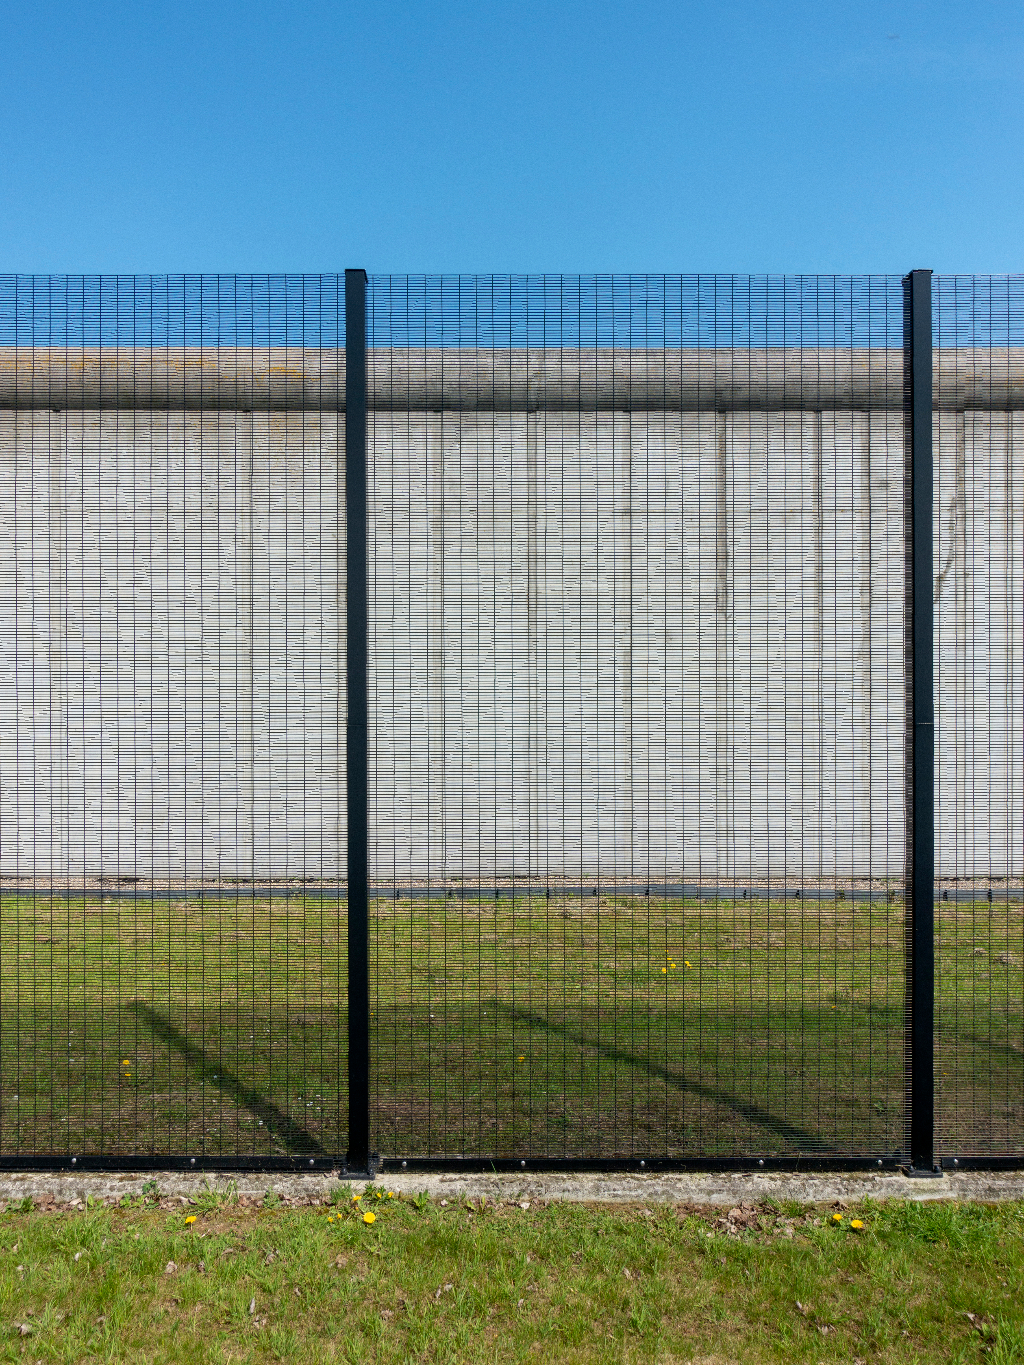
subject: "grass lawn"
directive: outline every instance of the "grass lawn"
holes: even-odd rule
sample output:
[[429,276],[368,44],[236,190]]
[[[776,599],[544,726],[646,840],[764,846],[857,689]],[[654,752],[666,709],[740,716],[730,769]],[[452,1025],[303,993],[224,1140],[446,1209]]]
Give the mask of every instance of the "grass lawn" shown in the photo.
[[[374,1143],[386,1155],[679,1157],[810,1153],[895,1155],[904,1147],[904,915],[901,901],[716,901],[551,896],[505,900],[374,900],[371,909],[371,986]],[[21,895],[0,897],[0,1153],[342,1155],[347,1147],[345,904],[317,899],[120,900],[96,895],[83,899]],[[939,904],[937,1070],[940,1138],[946,1154],[1024,1153],[1024,909],[1019,902]]]
[[[1024,1205],[891,1204],[839,1209],[765,1205],[728,1211],[667,1206],[485,1205],[367,1197],[357,1206],[340,1186],[335,1205],[286,1209],[233,1203],[213,1194],[190,1207],[153,1195],[144,1207],[16,1210],[0,1215],[0,1361],[24,1362],[326,1362],[649,1362],[726,1365],[730,1362],[1024,1362]],[[364,1205],[376,1214],[371,1226],[361,1218]]]

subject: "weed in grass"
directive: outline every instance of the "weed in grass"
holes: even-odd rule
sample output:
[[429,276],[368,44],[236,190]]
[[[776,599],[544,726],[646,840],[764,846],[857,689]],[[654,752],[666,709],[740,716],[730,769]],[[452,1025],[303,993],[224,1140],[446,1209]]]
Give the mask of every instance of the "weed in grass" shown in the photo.
[[995,1340],[988,1355],[989,1365],[1022,1365],[1024,1361],[1024,1330],[1020,1323],[1011,1323],[1000,1317],[995,1326]]
[[642,1337],[649,1333],[655,1325],[655,1316],[649,1304],[644,1299],[634,1303],[630,1308],[629,1324],[630,1330],[635,1334]]
[[223,1187],[211,1186],[208,1177],[204,1182],[204,1188],[197,1193],[193,1201],[197,1207],[206,1212],[217,1210],[237,1201],[238,1194],[236,1181],[232,1179]]

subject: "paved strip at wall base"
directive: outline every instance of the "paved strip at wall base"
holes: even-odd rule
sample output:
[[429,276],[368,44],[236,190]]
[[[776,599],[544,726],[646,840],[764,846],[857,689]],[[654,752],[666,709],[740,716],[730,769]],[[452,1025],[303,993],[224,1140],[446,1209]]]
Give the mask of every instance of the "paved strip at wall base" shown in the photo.
[[[730,1206],[768,1200],[819,1203],[893,1200],[999,1202],[1024,1198],[1024,1171],[1006,1172],[958,1172],[935,1179],[917,1180],[894,1174],[695,1173],[635,1175],[630,1173],[509,1175],[461,1174],[394,1174],[378,1179],[376,1186],[409,1195],[427,1191],[435,1200],[478,1199],[499,1202],[659,1203]],[[138,1173],[59,1174],[24,1173],[0,1177],[0,1204],[29,1198],[63,1203],[84,1202],[91,1196],[95,1201],[114,1202],[128,1195],[140,1195],[146,1182],[156,1181],[161,1197],[188,1201],[214,1190],[261,1198],[268,1189],[292,1203],[320,1204],[339,1184],[335,1175],[287,1175],[253,1174],[197,1176],[153,1171]],[[374,1181],[349,1181],[355,1192],[376,1187]]]

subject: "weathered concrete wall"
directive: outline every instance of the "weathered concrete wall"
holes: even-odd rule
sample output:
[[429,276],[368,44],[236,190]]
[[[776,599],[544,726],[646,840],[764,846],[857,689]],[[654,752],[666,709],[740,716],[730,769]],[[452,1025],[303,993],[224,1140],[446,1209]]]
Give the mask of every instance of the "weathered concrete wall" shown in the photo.
[[[372,638],[374,876],[405,878],[529,874],[669,879],[699,875],[899,875],[903,865],[903,431],[900,411],[671,412],[411,411],[383,404],[372,414]],[[0,656],[0,870],[4,875],[339,876],[344,866],[343,530],[338,411],[0,410],[0,636],[15,643]],[[942,414],[937,425],[940,866],[946,874],[1019,874],[1024,868],[1022,416],[980,411]]]
[[[904,352],[893,348],[477,348],[388,347],[369,350],[367,370],[369,406],[382,411],[634,411],[903,411],[904,399]],[[24,409],[336,411],[344,407],[344,350],[321,347],[0,347],[0,408]],[[1024,409],[1024,347],[978,347],[936,348],[933,364],[936,406],[945,411]]]
[[344,586],[337,414],[0,413],[0,633],[9,644],[0,660],[0,866],[6,875],[105,873],[127,875],[338,875],[343,842],[344,740],[340,635]]
[[1024,418],[1020,413],[968,412],[939,414],[936,421],[936,618],[938,630],[937,675],[938,845],[941,866],[951,875],[1024,873]]
[[504,875],[587,872],[644,878],[769,872],[899,874],[903,865],[903,442],[901,417],[882,414],[523,415],[377,414],[375,420],[374,682],[377,690],[375,830],[397,876],[472,875],[482,866]]

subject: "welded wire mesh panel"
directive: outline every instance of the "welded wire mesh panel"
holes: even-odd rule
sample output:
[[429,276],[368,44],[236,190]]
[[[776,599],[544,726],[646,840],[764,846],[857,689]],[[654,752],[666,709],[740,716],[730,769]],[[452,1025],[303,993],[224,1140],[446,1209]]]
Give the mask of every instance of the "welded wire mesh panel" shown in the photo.
[[936,1028],[937,1144],[944,1157],[1024,1157],[1024,633],[1024,277],[937,276],[933,285],[935,353],[937,787]]
[[346,1145],[344,941],[337,882],[344,875],[343,440],[338,423],[342,293],[336,277],[0,278],[0,1158],[46,1155],[268,1158],[343,1153]]
[[904,1148],[904,308],[899,278],[608,277],[373,277],[369,288],[372,1058],[374,1143],[385,1154],[405,1156],[675,1157],[794,1154],[891,1155]]

